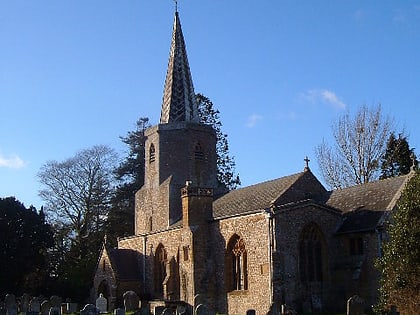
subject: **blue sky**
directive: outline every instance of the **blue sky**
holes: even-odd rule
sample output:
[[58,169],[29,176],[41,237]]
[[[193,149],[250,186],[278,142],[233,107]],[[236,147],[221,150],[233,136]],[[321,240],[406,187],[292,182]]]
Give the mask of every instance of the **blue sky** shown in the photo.
[[[224,130],[228,135],[231,153],[235,156],[237,168],[244,186],[302,171],[306,154],[311,159],[310,168],[319,176],[313,149],[324,139],[331,142],[331,123],[346,111],[354,112],[360,105],[382,104],[384,113],[394,118],[397,131],[405,129],[411,146],[420,149],[420,1],[298,1],[180,0],[178,4],[195,90],[209,97],[220,111]],[[42,206],[42,200],[38,197],[39,185],[36,175],[42,165],[51,160],[61,161],[73,156],[76,152],[98,144],[105,144],[115,149],[123,156],[125,148],[119,137],[134,129],[137,118],[147,116],[153,124],[158,123],[170,44],[175,3],[170,0],[137,1],[83,0],[0,0],[0,197],[14,196],[27,205]]]

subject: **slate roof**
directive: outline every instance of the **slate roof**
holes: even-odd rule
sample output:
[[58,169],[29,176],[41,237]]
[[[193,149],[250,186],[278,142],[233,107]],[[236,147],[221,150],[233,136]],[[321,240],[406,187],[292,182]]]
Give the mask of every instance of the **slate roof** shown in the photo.
[[233,216],[241,214],[256,212],[269,208],[275,201],[299,179],[304,173],[304,172],[276,179],[254,185],[234,190],[216,200],[213,204],[213,217],[217,219],[222,217]]
[[138,259],[138,254],[135,250],[127,249],[117,249],[111,248],[113,249],[108,249],[108,254],[111,261],[112,267],[116,275],[119,280],[140,280],[141,274],[141,270]]
[[[343,220],[337,231],[338,234],[342,233],[361,232],[371,231],[381,224],[384,214],[395,207],[397,201],[404,186],[410,175],[406,175],[369,183],[329,192],[324,190],[324,195],[314,201],[317,203],[339,211],[343,214]],[[278,206],[286,200],[289,203],[293,204],[304,200],[302,192],[298,187],[303,182],[310,185],[303,189],[311,190],[311,184],[305,182],[313,175],[309,172],[304,171],[299,173],[235,190],[234,190],[214,201],[213,206],[213,217],[217,219],[259,212],[269,208],[274,205]],[[308,177],[304,177],[306,173]]]
[[337,234],[374,231],[376,228],[381,226],[385,215],[394,208],[404,186],[410,175],[406,175],[355,186],[331,192],[326,204],[332,207],[339,209],[344,212],[342,223],[337,230]]
[[326,204],[330,206],[338,209],[344,212],[347,212],[362,209],[375,211],[392,210],[409,175],[396,177],[369,183],[358,185],[343,189],[335,190],[331,192]]

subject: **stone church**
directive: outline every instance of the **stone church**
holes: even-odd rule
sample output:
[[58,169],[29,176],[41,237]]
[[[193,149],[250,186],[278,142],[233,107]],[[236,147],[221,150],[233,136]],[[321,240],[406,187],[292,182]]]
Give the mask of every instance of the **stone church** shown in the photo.
[[217,192],[216,137],[213,128],[200,122],[179,14],[175,12],[171,47],[159,124],[146,130],[145,184],[135,195],[135,235],[118,240],[118,248],[110,248],[105,241],[94,279],[94,288],[97,296],[101,293],[108,298],[110,308],[121,306],[124,291],[135,291],[140,298],[142,307],[157,315],[164,308],[177,309],[192,315],[200,307],[210,313],[229,314],[257,314],[278,313],[283,304],[305,313],[344,310],[348,298],[357,294],[362,298],[367,308],[376,302],[379,276],[373,265],[374,259],[381,255],[381,244],[386,235],[384,229],[389,214],[394,208],[402,190],[411,175],[403,176],[328,192],[307,166],[302,171],[295,174],[231,191],[223,195]]

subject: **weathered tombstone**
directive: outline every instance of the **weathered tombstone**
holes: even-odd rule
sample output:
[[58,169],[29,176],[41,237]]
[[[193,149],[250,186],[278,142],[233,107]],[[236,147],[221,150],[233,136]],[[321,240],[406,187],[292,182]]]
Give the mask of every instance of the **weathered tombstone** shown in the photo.
[[115,308],[113,314],[116,315],[125,315],[125,310],[122,308],[117,308],[116,310]]
[[25,313],[27,313],[29,309],[30,295],[26,293],[24,293],[21,298],[20,307],[20,312]]
[[58,296],[54,295],[50,298],[51,307],[50,310],[49,315],[61,315],[61,310],[62,298]]
[[6,294],[5,299],[5,301],[6,315],[17,315],[17,305],[15,296],[12,294]]
[[29,302],[29,312],[34,313],[39,313],[41,310],[41,305],[39,299],[37,297],[33,297]]
[[204,304],[200,304],[196,307],[195,312],[195,314],[198,315],[209,315],[209,311],[208,307]]
[[194,307],[196,308],[197,306],[201,304],[205,304],[205,298],[203,294],[196,294],[194,297]]
[[138,295],[133,291],[126,291],[123,295],[125,311],[128,312],[137,310],[139,307],[139,300],[140,302]]
[[154,309],[154,315],[162,315],[163,312],[165,308],[163,307],[165,306],[156,306]]
[[70,314],[75,313],[76,313],[78,308],[78,304],[76,303],[71,302],[67,302],[66,304],[65,302],[66,309],[66,313]]
[[178,305],[176,310],[176,314],[179,315],[185,315],[187,311],[187,308],[183,305]]
[[347,302],[347,315],[363,315],[364,313],[364,306],[363,299],[362,299],[357,295],[353,295],[355,296],[350,297]]
[[99,310],[97,309],[95,305],[91,304],[86,304],[83,309],[83,310],[80,311],[80,315],[97,315],[99,314]]
[[44,300],[41,304],[41,315],[49,315],[50,310],[51,306],[51,305],[50,301],[46,300]]
[[107,300],[103,295],[101,292],[99,296],[96,300],[96,307],[99,311],[101,313],[106,313],[107,311]]

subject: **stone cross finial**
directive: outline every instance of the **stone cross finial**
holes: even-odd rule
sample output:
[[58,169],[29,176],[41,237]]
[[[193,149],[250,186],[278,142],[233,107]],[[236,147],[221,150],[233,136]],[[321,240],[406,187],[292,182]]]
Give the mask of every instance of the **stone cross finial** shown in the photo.
[[309,165],[310,159],[306,156],[304,160],[306,164],[305,169],[309,169]]

